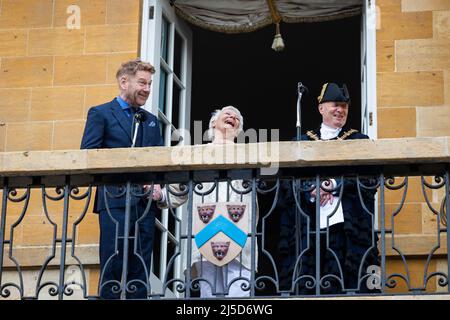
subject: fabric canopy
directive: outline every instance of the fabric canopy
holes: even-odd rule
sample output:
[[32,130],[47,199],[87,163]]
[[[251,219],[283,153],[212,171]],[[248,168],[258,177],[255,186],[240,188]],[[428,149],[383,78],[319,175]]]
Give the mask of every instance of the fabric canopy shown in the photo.
[[360,14],[362,6],[362,0],[172,0],[171,3],[175,7],[177,14],[193,24],[209,30],[221,32],[232,33],[251,32],[268,25],[272,23],[277,23],[277,19],[288,23],[311,22],[323,21],[347,17]]

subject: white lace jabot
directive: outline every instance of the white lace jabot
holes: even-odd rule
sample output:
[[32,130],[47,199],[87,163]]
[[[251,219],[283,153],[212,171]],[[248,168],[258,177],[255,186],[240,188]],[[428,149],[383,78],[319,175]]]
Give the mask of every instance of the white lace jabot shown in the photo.
[[320,130],[321,140],[327,140],[332,139],[338,136],[342,128],[333,128],[323,123],[322,122]]

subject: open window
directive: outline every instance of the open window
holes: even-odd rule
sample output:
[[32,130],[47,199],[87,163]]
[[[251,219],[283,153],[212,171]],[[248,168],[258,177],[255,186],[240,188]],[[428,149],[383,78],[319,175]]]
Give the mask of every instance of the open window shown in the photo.
[[[245,128],[264,129],[280,129],[280,140],[290,140],[295,134],[295,114],[297,81],[301,81],[311,89],[309,95],[304,95],[302,105],[302,132],[315,128],[321,119],[315,110],[321,86],[324,82],[347,83],[352,100],[352,108],[348,125],[376,139],[376,89],[375,0],[325,1],[321,10],[309,11],[302,4],[306,1],[291,1],[289,5],[275,1],[236,1],[232,3],[222,0],[215,1],[195,0],[144,0],[143,12],[141,56],[154,63],[158,71],[154,78],[152,93],[148,103],[149,110],[158,115],[163,125],[165,146],[178,144],[178,129],[192,130],[194,121],[202,121],[204,131],[214,108],[232,104],[242,111],[246,121]],[[285,51],[277,52],[270,49],[275,31],[274,21],[268,6],[269,2],[277,4],[282,17],[281,30],[286,46]],[[258,107],[258,117],[253,117],[254,109]],[[236,29],[239,24],[243,25],[242,32]],[[260,73],[260,69],[266,69],[267,73]],[[223,16],[229,11],[229,16]]]

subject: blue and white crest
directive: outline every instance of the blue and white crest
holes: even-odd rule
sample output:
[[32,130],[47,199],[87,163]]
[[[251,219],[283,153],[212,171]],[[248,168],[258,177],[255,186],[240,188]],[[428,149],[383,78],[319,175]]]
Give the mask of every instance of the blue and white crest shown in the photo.
[[193,230],[195,243],[199,251],[206,260],[218,266],[222,266],[230,262],[240,254],[246,243],[249,229],[247,216],[249,207],[247,203],[239,202],[217,202],[215,203],[207,203],[195,204],[196,211],[193,216]]

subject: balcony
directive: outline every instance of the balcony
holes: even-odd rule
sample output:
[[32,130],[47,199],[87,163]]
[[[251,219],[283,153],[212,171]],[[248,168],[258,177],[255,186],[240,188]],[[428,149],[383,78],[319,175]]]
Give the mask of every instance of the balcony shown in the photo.
[[[137,252],[133,240],[137,236],[130,225],[139,226],[140,220],[131,220],[131,200],[133,196],[147,196],[143,190],[136,191],[135,184],[171,186],[168,207],[157,214],[152,260],[145,272],[146,280],[140,282],[128,277],[129,260],[123,259],[122,278],[112,283],[118,298],[125,299],[137,283],[145,287],[147,299],[198,299],[201,287],[206,285],[216,298],[227,298],[228,291],[235,282],[248,297],[309,298],[380,298],[395,297],[448,298],[449,286],[448,240],[446,223],[450,206],[445,196],[449,193],[450,140],[447,136],[437,138],[364,140],[317,142],[288,142],[211,146],[159,147],[132,149],[14,152],[0,154],[0,181],[2,189],[2,201],[0,227],[0,299],[97,299],[105,286],[99,280],[105,274],[99,267],[98,216],[92,212],[96,186],[111,185],[121,186],[118,196],[105,191],[106,199],[123,196],[128,198],[124,218],[126,227],[111,239],[116,245],[118,255],[128,252]],[[216,276],[228,266],[215,266],[213,281],[207,282],[202,269],[192,272],[194,242],[199,231],[194,229],[197,207],[213,197],[220,203],[219,186],[240,196],[247,203],[252,222],[244,228],[244,241],[248,249],[248,277],[242,275],[242,267],[238,267],[239,277],[228,281],[222,290],[218,290]],[[366,244],[358,255],[361,261],[353,261],[354,275],[349,280],[346,265],[333,245],[334,219],[347,195],[360,205],[360,214],[368,224],[364,237]],[[321,191],[333,193],[335,205],[326,218],[321,218],[320,198],[310,196]],[[170,201],[184,196],[185,202],[175,208]],[[326,259],[334,259],[332,271],[327,271]],[[243,264],[243,255],[238,252],[236,259]],[[287,192],[292,192],[288,202],[285,197]],[[143,214],[148,214],[151,201]]]

